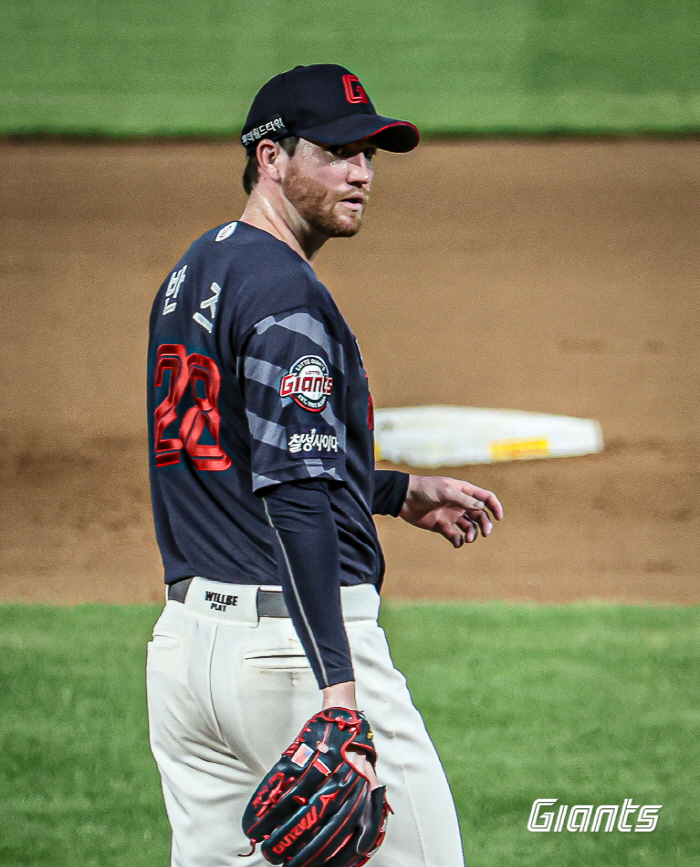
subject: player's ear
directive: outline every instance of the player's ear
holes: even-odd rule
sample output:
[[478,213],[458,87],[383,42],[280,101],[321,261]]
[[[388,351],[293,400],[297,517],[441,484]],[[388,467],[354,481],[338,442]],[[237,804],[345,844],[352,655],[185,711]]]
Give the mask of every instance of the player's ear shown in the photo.
[[268,177],[275,182],[281,180],[281,162],[289,157],[280,145],[268,139],[263,139],[257,144],[256,152],[259,169],[259,175]]

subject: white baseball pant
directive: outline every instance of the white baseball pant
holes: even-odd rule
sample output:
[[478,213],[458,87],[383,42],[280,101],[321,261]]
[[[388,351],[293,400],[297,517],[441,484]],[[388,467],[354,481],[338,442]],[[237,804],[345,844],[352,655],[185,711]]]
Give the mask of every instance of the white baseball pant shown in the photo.
[[[251,848],[241,828],[241,815],[255,787],[313,714],[320,710],[322,696],[289,617],[257,617],[256,586],[223,584],[195,577],[183,603],[169,600],[156,625],[148,647],[147,684],[151,748],[160,772],[166,808],[172,831],[172,867],[262,867],[267,864],[259,853],[241,859]],[[393,809],[385,841],[370,863],[375,867],[464,867],[461,840],[453,799],[439,759],[402,676],[393,666],[384,632],[377,624],[379,597],[373,585],[341,588],[344,619],[354,665],[358,705],[372,724],[378,756],[377,773]],[[209,593],[237,595],[236,604],[212,603]]]

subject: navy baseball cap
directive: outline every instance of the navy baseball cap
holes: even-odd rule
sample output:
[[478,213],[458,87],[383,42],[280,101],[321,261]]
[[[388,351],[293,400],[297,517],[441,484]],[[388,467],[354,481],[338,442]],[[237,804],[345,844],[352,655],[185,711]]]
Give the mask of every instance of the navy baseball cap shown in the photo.
[[273,77],[260,89],[250,108],[241,138],[248,154],[254,153],[257,142],[264,138],[277,141],[288,136],[298,136],[317,143],[336,146],[347,144],[370,137],[379,148],[394,152],[408,152],[418,145],[420,138],[419,130],[411,123],[378,115],[359,79],[344,67],[333,64],[318,64],[306,66],[299,66]]

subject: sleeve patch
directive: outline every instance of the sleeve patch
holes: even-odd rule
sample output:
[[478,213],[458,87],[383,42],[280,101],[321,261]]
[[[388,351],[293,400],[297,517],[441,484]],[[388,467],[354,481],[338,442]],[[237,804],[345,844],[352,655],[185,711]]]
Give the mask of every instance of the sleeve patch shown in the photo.
[[338,455],[338,438],[334,427],[326,425],[294,425],[286,427],[287,437],[287,450],[290,457],[300,459],[311,458],[334,457]]
[[296,360],[280,383],[280,397],[285,398],[290,398],[301,407],[312,412],[320,412],[325,407],[333,388],[333,379],[329,374],[329,368],[325,361],[317,355],[306,355]]

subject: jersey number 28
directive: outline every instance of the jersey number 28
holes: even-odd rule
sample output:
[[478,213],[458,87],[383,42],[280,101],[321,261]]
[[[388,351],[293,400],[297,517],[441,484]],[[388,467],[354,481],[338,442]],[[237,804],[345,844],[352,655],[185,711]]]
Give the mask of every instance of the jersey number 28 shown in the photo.
[[[157,351],[155,371],[155,387],[162,387],[165,374],[169,372],[168,392],[155,409],[154,419],[155,458],[157,467],[179,463],[183,447],[198,470],[227,470],[231,465],[231,460],[222,449],[219,442],[220,420],[218,401],[221,377],[216,363],[209,357],[196,353],[188,354],[185,346],[178,344],[162,344]],[[178,418],[177,409],[189,383],[195,404],[186,411],[182,420],[177,438],[165,438],[163,434],[168,426]],[[206,427],[215,445],[203,444],[199,441]]]

